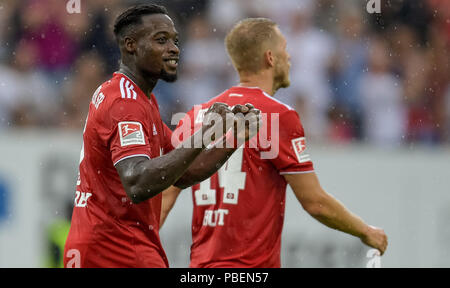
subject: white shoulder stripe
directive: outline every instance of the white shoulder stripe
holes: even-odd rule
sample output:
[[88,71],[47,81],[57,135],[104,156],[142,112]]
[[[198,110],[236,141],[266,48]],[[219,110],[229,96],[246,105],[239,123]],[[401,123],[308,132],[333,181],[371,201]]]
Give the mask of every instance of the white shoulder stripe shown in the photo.
[[134,157],[148,157],[146,158],[151,159],[150,156],[149,156],[145,154],[134,154],[136,155],[132,155],[124,157],[118,160],[113,164],[114,166],[121,161],[127,159]]
[[123,76],[120,80],[120,83],[119,87],[120,85],[121,98],[125,98],[124,83],[125,79]]
[[[121,97],[125,99],[125,98],[129,99],[133,98],[132,99],[136,100],[137,96],[137,94],[135,90],[134,91],[134,86],[131,84],[129,80],[128,80],[124,77],[122,77],[120,81],[120,85]],[[126,94],[125,92],[126,90]]]

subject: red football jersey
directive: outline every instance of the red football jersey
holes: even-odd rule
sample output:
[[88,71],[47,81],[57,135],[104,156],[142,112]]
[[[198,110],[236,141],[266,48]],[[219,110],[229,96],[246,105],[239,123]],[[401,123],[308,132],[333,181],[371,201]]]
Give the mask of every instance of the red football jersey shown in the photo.
[[257,88],[233,87],[210,101],[190,111],[179,124],[173,135],[181,141],[186,130],[194,131],[201,126],[202,113],[215,102],[223,102],[230,106],[249,103],[261,110],[264,122],[258,134],[241,148],[237,150],[218,172],[210,178],[192,187],[192,192],[194,205],[192,226],[191,267],[280,267],[281,238],[285,206],[286,182],[282,174],[299,173],[309,173],[313,171],[313,164],[305,151],[306,145],[303,127],[296,111]]
[[153,93],[149,99],[129,78],[122,74],[116,72],[111,79],[100,86],[93,96],[83,134],[83,145],[80,157],[79,174],[77,183],[71,227],[65,247],[64,256],[64,267],[168,267],[168,262],[159,237],[159,226],[161,206],[161,194],[138,204],[133,204],[127,196],[114,165],[125,158],[140,156],[154,158],[173,150],[170,140],[172,131],[161,121],[158,105]]

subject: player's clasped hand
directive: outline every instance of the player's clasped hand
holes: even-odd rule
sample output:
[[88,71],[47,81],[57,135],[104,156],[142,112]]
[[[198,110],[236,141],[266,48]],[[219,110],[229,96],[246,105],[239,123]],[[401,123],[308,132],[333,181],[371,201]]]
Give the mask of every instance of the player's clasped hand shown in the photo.
[[248,103],[244,105],[246,106],[240,104],[233,106],[232,111],[235,115],[234,134],[237,141],[239,145],[255,136],[258,132],[261,127],[261,114],[260,110],[255,108],[252,104]]
[[227,121],[233,121],[233,114],[229,106],[224,103],[216,102],[208,109],[204,115],[203,122],[202,121],[203,129],[203,147],[207,147],[210,143],[223,136],[226,132],[228,130],[226,125]]
[[383,229],[378,228],[376,227],[370,226],[366,233],[365,234],[361,239],[362,242],[369,246],[379,250],[380,252],[380,256],[384,254],[384,253],[387,248],[388,242],[387,237]]
[[260,128],[261,116],[260,110],[256,109],[252,104],[248,103],[245,105],[238,104],[231,108],[225,103],[217,102],[210,106],[210,107],[205,114],[203,120],[204,133],[203,142],[204,146],[208,146],[212,142],[226,134],[227,131],[233,127],[234,131],[234,136],[238,146],[246,141],[247,141],[257,134]]

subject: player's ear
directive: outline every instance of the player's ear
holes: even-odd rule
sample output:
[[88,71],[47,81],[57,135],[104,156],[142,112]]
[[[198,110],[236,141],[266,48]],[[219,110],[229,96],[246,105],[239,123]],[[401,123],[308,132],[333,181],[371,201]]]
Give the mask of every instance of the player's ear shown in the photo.
[[131,54],[134,54],[136,50],[136,47],[137,43],[135,39],[129,36],[126,36],[123,41],[123,43],[125,51],[126,51]]
[[273,52],[269,49],[264,52],[264,60],[265,64],[269,66],[270,67],[274,67],[274,59]]

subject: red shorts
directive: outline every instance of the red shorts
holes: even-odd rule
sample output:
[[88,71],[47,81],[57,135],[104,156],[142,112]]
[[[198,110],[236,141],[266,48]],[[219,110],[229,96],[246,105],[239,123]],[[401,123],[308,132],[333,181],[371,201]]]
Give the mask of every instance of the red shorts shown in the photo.
[[68,241],[65,246],[64,257],[64,267],[67,268],[167,268],[169,267],[167,259],[163,251],[161,252],[145,243],[123,246],[114,245],[115,243],[107,241],[92,243],[72,243]]

